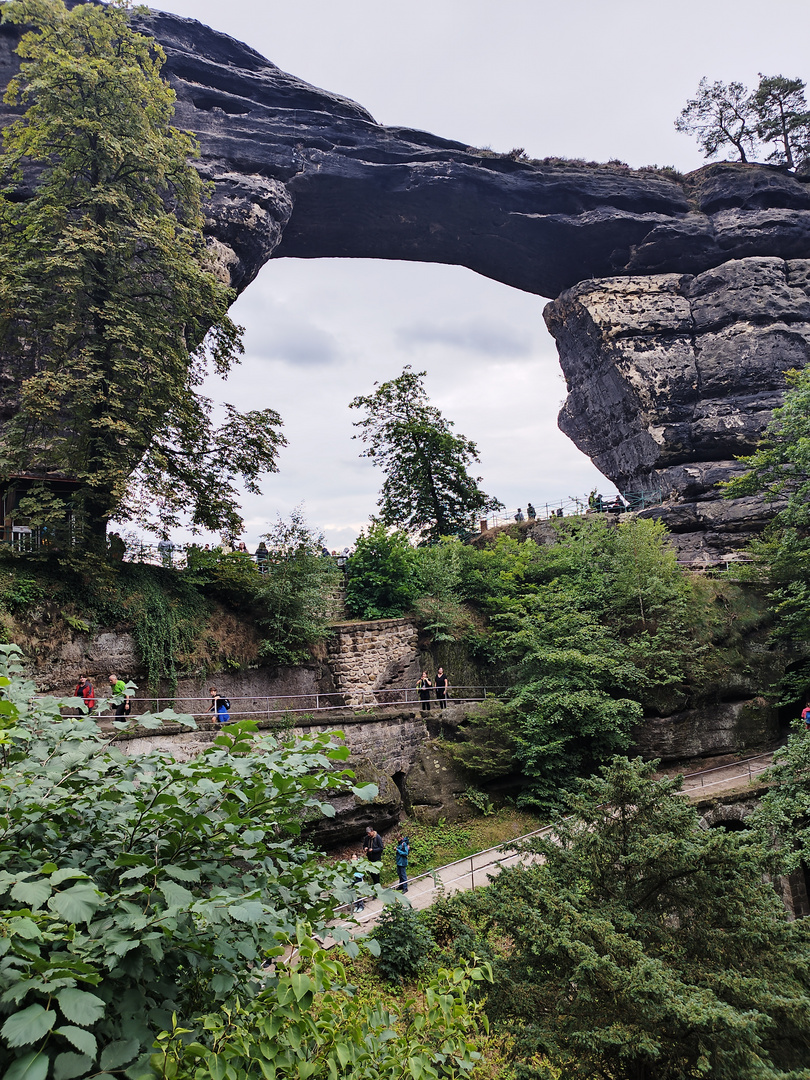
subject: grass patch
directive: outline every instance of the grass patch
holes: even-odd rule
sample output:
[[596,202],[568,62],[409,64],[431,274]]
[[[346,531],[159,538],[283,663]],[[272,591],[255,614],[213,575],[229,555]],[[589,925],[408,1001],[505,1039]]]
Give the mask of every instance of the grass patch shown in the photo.
[[[541,827],[545,823],[536,816],[526,811],[506,806],[493,815],[474,819],[462,823],[430,825],[404,820],[399,827],[409,838],[411,845],[408,876],[417,876],[485,849],[498,846]],[[395,844],[389,840],[383,852],[383,880],[396,879]]]

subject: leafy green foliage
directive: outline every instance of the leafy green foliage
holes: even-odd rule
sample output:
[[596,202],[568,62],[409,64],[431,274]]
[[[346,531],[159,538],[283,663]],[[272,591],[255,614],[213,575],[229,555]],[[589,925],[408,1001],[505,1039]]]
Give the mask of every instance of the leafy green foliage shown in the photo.
[[[490,625],[481,649],[510,685],[499,762],[508,769],[507,749],[511,747],[529,784],[520,798],[539,806],[555,805],[565,787],[629,745],[632,726],[655,701],[662,686],[680,686],[701,676],[712,628],[698,628],[695,617],[704,605],[666,545],[666,533],[658,523],[635,519],[609,529],[601,516],[561,522],[555,526],[556,542],[547,546],[505,537],[488,549],[470,552],[462,565],[460,593],[487,616]],[[477,743],[498,743],[497,734],[487,736],[485,722],[458,751],[461,757],[475,755]]]
[[809,929],[805,921],[790,923],[772,887],[762,879],[761,851],[737,834],[699,828],[698,816],[670,780],[653,780],[654,765],[617,759],[597,777],[583,782],[567,802],[571,817],[557,819],[555,839],[535,841],[530,848],[545,864],[504,869],[487,894],[492,932],[511,943],[498,966],[487,1006],[489,1016],[509,1025],[515,1036],[516,1076],[538,1076],[528,1062],[542,1053],[568,1078],[601,1076],[611,1080],[671,1080],[704,1075],[723,1080],[802,1076],[810,1049],[810,980],[806,963]]
[[[263,958],[282,951],[277,939],[293,937],[301,920],[322,928],[336,904],[351,899],[344,866],[320,867],[297,839],[304,819],[338,791],[352,790],[361,798],[370,794],[352,786],[352,773],[333,770],[349,753],[323,736],[280,745],[271,737],[258,737],[250,721],[228,727],[198,758],[182,763],[156,752],[127,758],[88,717],[60,717],[61,701],[35,697],[33,685],[21,679],[14,646],[2,648],[0,715],[0,1008],[7,1016],[0,1028],[0,1046],[19,1076],[41,1059],[53,1066],[55,1076],[82,1076],[143,1062],[158,1031],[171,1027],[173,1012],[185,1018],[235,1000],[248,1001],[260,988],[251,968]],[[168,712],[139,721],[158,728],[164,719],[193,724],[193,719]]]
[[752,99],[757,115],[757,133],[762,140],[774,147],[767,159],[792,169],[806,163],[810,154],[810,114],[805,97],[805,82],[799,78],[791,79],[780,76],[762,76]]
[[735,81],[725,84],[719,80],[711,83],[705,77],[700,80],[696,98],[689,100],[674,124],[678,131],[695,136],[706,158],[713,158],[727,145],[733,146],[742,162],[746,162],[753,152],[756,139],[756,116],[748,89],[742,83]]
[[167,580],[171,575],[155,573],[155,568],[130,563],[122,573],[126,596],[122,604],[122,610],[133,622],[138,651],[146,669],[150,691],[157,695],[161,690],[160,682],[166,680],[169,697],[176,691],[178,674],[178,660],[181,655],[189,653],[200,630],[201,623],[209,609],[202,595],[186,579]]
[[380,520],[386,525],[404,528],[432,540],[469,530],[477,515],[502,506],[500,502],[485,494],[478,486],[480,479],[469,476],[468,467],[479,460],[475,442],[451,432],[453,426],[429,400],[422,381],[427,372],[413,372],[408,364],[399,377],[377,386],[373,395],[355,397],[349,407],[366,410],[365,417],[354,424],[361,430],[358,436],[368,447],[363,454],[382,468],[386,475],[379,500]]
[[749,826],[757,832],[769,857],[770,867],[774,873],[788,874],[810,865],[810,821],[807,816],[810,803],[810,738],[802,721],[797,718],[787,744],[774,753],[773,764],[763,778],[771,782],[753,815],[748,820]]
[[382,522],[374,522],[358,538],[354,552],[348,561],[346,575],[346,607],[353,616],[368,619],[396,617],[409,610],[418,592],[417,555],[404,532],[397,530],[389,531]]
[[[240,331],[226,315],[233,294],[213,273],[203,234],[203,183],[187,161],[197,152],[192,137],[173,128],[174,93],[159,74],[165,58],[158,44],[130,28],[126,3],[64,5],[63,0],[13,0],[3,5],[2,21],[31,27],[17,46],[22,68],[7,88],[5,101],[26,111],[3,132],[5,152],[0,160],[0,342],[22,373],[19,412],[4,426],[0,463],[6,474],[21,470],[67,474],[79,481],[71,501],[76,523],[101,536],[109,516],[133,517],[166,530],[188,511],[193,521],[208,528],[238,530],[241,524],[233,482],[238,475],[252,491],[261,472],[275,469],[280,419],[271,409],[240,415],[228,405],[226,423],[215,428],[211,402],[197,392],[209,366],[224,375],[242,352]],[[30,492],[20,509],[32,522],[53,525],[65,511],[46,485]],[[20,198],[21,176],[36,166],[37,185],[31,198]]]
[[402,1002],[402,1015],[391,1014],[387,1009],[352,992],[345,969],[299,927],[296,964],[277,962],[276,973],[268,979],[265,991],[248,1003],[239,1002],[203,1017],[199,1037],[188,1043],[189,1031],[178,1026],[162,1035],[152,1065],[163,1080],[253,1080],[258,1075],[284,1080],[333,1080],[340,1075],[360,1080],[453,1080],[468,1075],[481,1057],[479,1047],[489,1026],[479,1001],[471,1000],[471,988],[492,979],[490,966],[461,963],[452,970],[441,970],[426,983],[423,1006],[410,997]]
[[266,634],[261,656],[276,663],[295,664],[307,658],[309,646],[331,633],[327,620],[327,602],[330,595],[339,585],[340,573],[332,559],[321,557],[322,537],[316,536],[308,526],[299,509],[293,509],[288,522],[278,518],[275,526],[266,536],[270,557],[259,577],[260,582],[257,593],[257,622]]
[[379,946],[378,965],[383,977],[394,982],[410,981],[424,968],[427,954],[433,943],[430,933],[416,911],[406,902],[399,901],[385,906],[370,936]]

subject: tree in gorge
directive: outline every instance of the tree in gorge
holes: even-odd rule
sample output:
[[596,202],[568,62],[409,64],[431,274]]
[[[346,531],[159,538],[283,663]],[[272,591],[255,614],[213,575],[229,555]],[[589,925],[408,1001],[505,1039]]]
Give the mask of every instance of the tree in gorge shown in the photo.
[[241,414],[227,405],[224,425],[215,425],[212,402],[197,391],[209,368],[224,376],[242,352],[241,331],[226,314],[234,292],[216,277],[203,237],[204,185],[188,160],[197,153],[194,138],[172,127],[175,95],[160,74],[165,55],[153,40],[132,30],[126,0],[79,4],[68,11],[62,0],[10,0],[2,5],[2,23],[28,26],[19,43],[20,73],[9,83],[4,100],[25,110],[5,131],[0,173],[0,366],[10,395],[4,403],[7,419],[0,440],[0,477],[34,473],[47,479],[19,507],[39,524],[64,514],[47,481],[66,476],[76,484],[73,505],[89,538],[102,539],[109,518],[131,518],[165,531],[187,513],[194,524],[217,530],[239,530],[236,478],[253,492],[262,473],[275,470],[276,452],[284,442],[277,413],[268,409]]
[[470,464],[479,461],[476,443],[451,431],[453,426],[429,400],[422,381],[427,372],[413,372],[407,364],[398,378],[379,384],[372,395],[355,397],[349,407],[366,411],[365,417],[355,423],[366,449],[362,455],[381,467],[386,475],[378,503],[382,523],[421,533],[425,539],[435,540],[470,528],[478,514],[502,507],[499,501],[485,494],[479,487],[481,477],[471,477],[467,471]]
[[763,879],[762,848],[743,834],[701,828],[698,813],[678,791],[681,779],[654,779],[655,764],[617,758],[568,799],[568,816],[556,818],[553,837],[534,840],[529,847],[541,858],[536,864],[505,869],[492,883],[485,899],[494,939],[508,943],[487,1002],[489,1019],[508,1024],[520,1080],[550,1075],[611,1080],[682,1080],[688,1077],[710,1077],[714,1080],[796,1080],[805,1075],[810,1045],[810,977],[807,964],[808,919],[791,922],[771,883]]

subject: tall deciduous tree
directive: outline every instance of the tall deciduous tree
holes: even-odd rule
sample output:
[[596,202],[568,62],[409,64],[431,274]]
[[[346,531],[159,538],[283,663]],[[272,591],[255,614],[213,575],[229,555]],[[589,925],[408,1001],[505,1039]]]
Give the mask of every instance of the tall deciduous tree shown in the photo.
[[[34,26],[20,40],[21,72],[7,88],[5,102],[24,107],[24,114],[5,131],[0,204],[0,344],[7,376],[18,389],[15,410],[0,439],[0,468],[7,476],[25,470],[67,475],[78,481],[76,501],[92,533],[102,536],[109,517],[146,516],[151,502],[164,529],[187,510],[194,522],[211,529],[240,529],[234,482],[240,475],[252,491],[261,473],[275,469],[280,418],[270,409],[240,415],[229,407],[225,425],[215,427],[211,402],[197,392],[208,367],[224,375],[242,352],[240,330],[226,314],[234,293],[215,275],[203,238],[202,182],[188,160],[197,152],[193,138],[173,127],[174,93],[159,73],[165,58],[157,43],[131,29],[126,2],[79,4],[68,11],[61,0],[12,0],[2,5],[3,22]],[[48,502],[46,488],[38,509]]]
[[382,523],[422,533],[426,538],[434,540],[470,528],[477,514],[501,507],[502,503],[483,492],[479,486],[481,478],[469,476],[468,467],[479,460],[476,444],[464,436],[452,433],[453,426],[429,400],[422,381],[427,372],[413,372],[407,364],[401,375],[379,385],[372,395],[355,397],[349,407],[365,410],[366,416],[355,424],[360,430],[358,437],[367,445],[363,455],[382,468],[386,475],[378,503]]
[[696,97],[688,101],[675,123],[676,130],[696,137],[700,147],[707,158],[713,158],[724,146],[733,146],[743,163],[753,151],[757,132],[757,116],[747,88],[741,83],[734,81],[727,84],[717,80],[711,84],[705,76],[700,82]]
[[[509,1022],[517,1056],[530,1063],[545,1055],[566,1079],[600,1077],[606,1080],[676,1080],[707,1075],[717,1080],[797,1078],[805,1075],[810,1046],[810,981],[806,961],[809,932],[806,919],[791,924],[773,888],[763,880],[759,850],[737,834],[701,829],[697,813],[677,791],[679,781],[653,779],[654,764],[617,758],[569,800],[570,817],[556,821],[556,837],[532,845],[545,864],[504,870],[491,886],[490,909],[499,937],[512,943],[503,967],[497,970],[488,1013]],[[548,1075],[519,1064],[519,1077]]]

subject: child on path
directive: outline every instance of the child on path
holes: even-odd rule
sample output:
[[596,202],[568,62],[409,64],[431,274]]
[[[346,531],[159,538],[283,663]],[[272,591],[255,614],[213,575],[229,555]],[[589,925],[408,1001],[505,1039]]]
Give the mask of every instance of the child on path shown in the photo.
[[230,715],[229,713],[230,705],[229,699],[219,696],[216,687],[210,687],[209,690],[212,700],[211,705],[208,711],[212,713],[219,724],[227,724],[230,720]]

